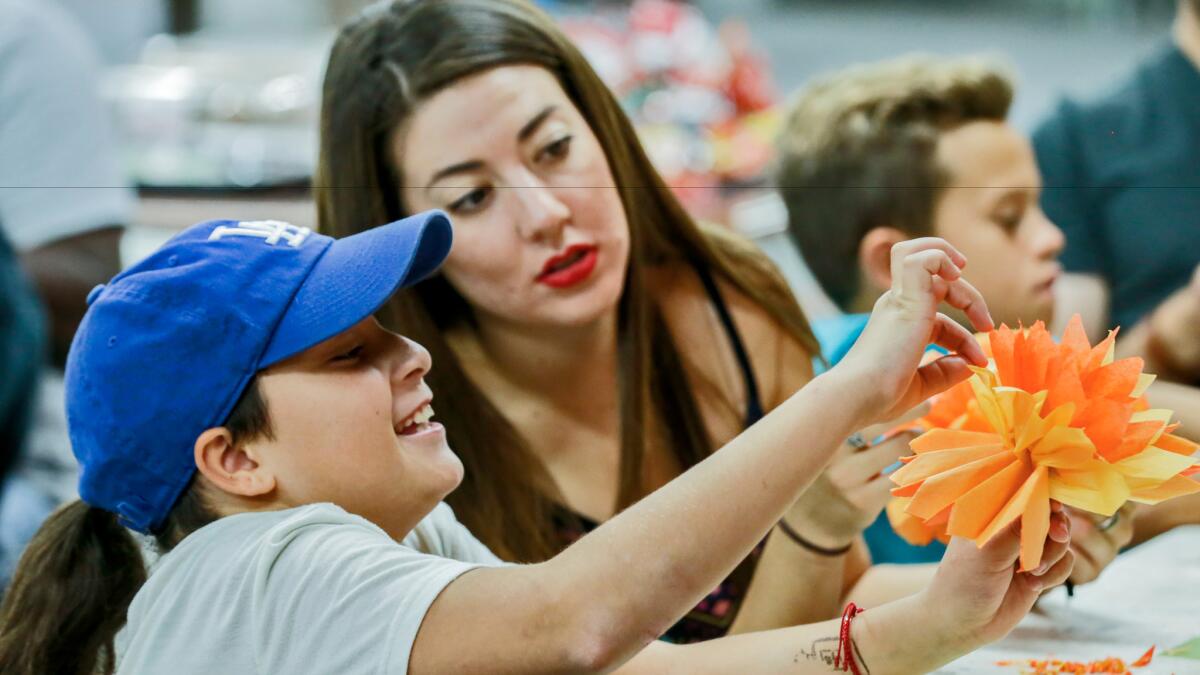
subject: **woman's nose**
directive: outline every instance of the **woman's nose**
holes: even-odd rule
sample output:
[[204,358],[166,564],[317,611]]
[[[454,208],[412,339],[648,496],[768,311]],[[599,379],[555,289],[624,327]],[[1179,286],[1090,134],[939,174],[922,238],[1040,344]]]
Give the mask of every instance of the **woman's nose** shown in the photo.
[[518,227],[523,237],[533,241],[555,241],[570,218],[571,212],[565,203],[559,199],[552,187],[548,186],[539,179],[533,178],[514,188],[518,191],[518,198],[522,205],[522,216],[519,220]]

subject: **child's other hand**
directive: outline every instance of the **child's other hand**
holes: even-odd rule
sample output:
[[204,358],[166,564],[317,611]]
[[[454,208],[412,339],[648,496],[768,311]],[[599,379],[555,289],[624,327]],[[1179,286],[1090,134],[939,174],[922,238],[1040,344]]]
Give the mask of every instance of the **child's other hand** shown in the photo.
[[1075,566],[1070,578],[1075,585],[1086,584],[1096,579],[1105,567],[1115,559],[1120,550],[1130,543],[1134,534],[1134,516],[1136,505],[1131,502],[1117,512],[1113,517],[1109,518],[1071,509],[1066,509],[1072,524],[1071,550],[1075,555]]

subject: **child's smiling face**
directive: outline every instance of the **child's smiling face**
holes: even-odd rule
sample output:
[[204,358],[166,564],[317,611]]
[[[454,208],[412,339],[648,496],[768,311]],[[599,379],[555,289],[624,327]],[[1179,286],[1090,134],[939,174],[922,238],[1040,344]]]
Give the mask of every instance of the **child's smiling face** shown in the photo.
[[448,447],[444,430],[439,423],[427,421],[432,394],[423,379],[431,365],[430,355],[421,345],[383,329],[374,318],[368,318],[350,329],[260,373],[258,382],[271,418],[273,437],[251,441],[248,445],[260,458],[259,464],[273,474],[275,481],[274,500],[283,507],[330,501],[381,526],[395,537],[401,537],[462,481],[463,464]]

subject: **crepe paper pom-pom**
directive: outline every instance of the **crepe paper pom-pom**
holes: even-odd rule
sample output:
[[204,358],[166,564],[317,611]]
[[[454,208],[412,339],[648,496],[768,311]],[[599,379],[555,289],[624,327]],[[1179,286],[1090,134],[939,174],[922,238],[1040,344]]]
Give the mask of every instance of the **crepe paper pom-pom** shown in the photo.
[[1030,328],[1013,330],[1004,325],[979,338],[990,361],[987,368],[972,367],[974,375],[934,399],[928,414],[916,423],[925,432],[910,444],[915,454],[890,476],[896,485],[887,513],[895,531],[913,545],[956,536],[971,538],[981,546],[1018,518],[1021,524],[1021,571],[1038,568],[1050,522],[1051,500],[1103,516],[1111,516],[1128,501],[1151,504],[1200,491],[1200,482],[1190,477],[1200,471],[1196,458],[1197,444],[1173,434],[1172,411],[1149,408],[1143,395],[1155,377],[1144,373],[1141,358],[1114,359],[1115,330],[1096,346],[1091,345],[1076,314],[1057,343],[1040,321]]

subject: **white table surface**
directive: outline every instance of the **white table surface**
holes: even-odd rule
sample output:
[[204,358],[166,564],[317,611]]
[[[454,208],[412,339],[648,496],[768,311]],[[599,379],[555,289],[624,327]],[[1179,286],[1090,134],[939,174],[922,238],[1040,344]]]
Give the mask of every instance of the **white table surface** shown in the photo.
[[1158,645],[1151,666],[1131,670],[1135,675],[1200,674],[1200,661],[1162,656],[1162,652],[1200,635],[1200,526],[1190,526],[1172,531],[1119,556],[1095,582],[1075,589],[1075,596],[1068,599],[1064,589],[1056,589],[1041,599],[1037,608],[1006,639],[958,660],[936,672],[947,675],[1020,673],[1018,666],[1000,667],[995,662],[1009,660],[1022,663],[1029,659],[1058,659],[1083,662],[1117,656],[1130,665],[1152,645]]

